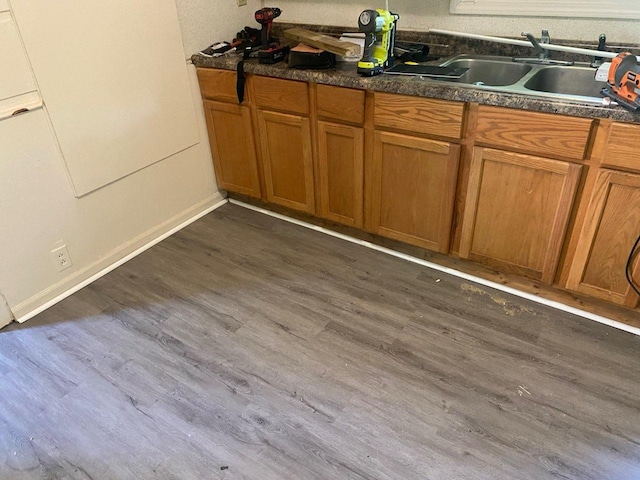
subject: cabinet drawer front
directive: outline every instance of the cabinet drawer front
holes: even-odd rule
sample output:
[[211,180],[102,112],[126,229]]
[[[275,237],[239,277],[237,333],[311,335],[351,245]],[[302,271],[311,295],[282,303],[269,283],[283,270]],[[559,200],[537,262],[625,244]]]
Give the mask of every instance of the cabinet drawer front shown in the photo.
[[309,107],[308,88],[307,83],[303,82],[273,78],[261,76],[251,76],[253,97],[256,105],[260,108],[299,114],[305,116],[309,114]]
[[360,90],[323,85],[317,85],[317,113],[320,118],[352,123],[362,125],[364,122],[364,112],[365,94],[364,90]]
[[379,127],[385,127],[412,132],[456,139],[461,138],[464,107],[464,103],[383,93],[375,93],[375,125]]
[[604,165],[640,171],[640,159],[638,155],[638,148],[640,144],[640,125],[636,125],[617,123],[613,123],[605,153]]
[[593,120],[541,113],[521,111],[496,107],[479,106],[476,134],[476,143],[547,156],[583,160]]
[[236,81],[237,75],[235,71],[220,70],[205,68],[198,68],[197,73],[202,97],[210,99],[228,101],[237,103]]

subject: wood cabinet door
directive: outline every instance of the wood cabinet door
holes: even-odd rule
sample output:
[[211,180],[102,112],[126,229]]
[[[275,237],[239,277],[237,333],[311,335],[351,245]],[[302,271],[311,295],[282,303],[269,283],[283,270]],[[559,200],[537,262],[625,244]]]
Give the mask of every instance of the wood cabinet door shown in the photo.
[[242,106],[205,100],[204,104],[210,141],[217,181],[219,186],[227,190],[259,198],[261,193],[250,109]]
[[498,268],[507,270],[548,283],[553,282],[582,167],[566,162],[478,147],[473,151],[461,237],[460,256]]
[[265,183],[268,201],[290,208],[314,214],[315,210],[311,131],[309,118],[294,115],[258,110],[259,135],[264,167]]
[[[626,265],[633,245],[640,233],[640,175],[618,172],[610,170],[602,170],[597,179],[570,272],[567,287],[593,296],[631,307],[638,306],[638,297],[627,282],[626,275]],[[640,284],[640,258],[636,258],[633,267],[636,283]]]
[[358,228],[363,228],[363,206],[364,158],[363,153],[364,143],[364,132],[362,128],[318,121],[318,168],[320,188],[319,215],[324,218]]
[[432,250],[447,253],[449,248],[458,170],[460,147],[449,143],[384,132],[376,131],[374,135],[374,154],[366,168],[371,170],[367,184],[367,226],[374,233]]

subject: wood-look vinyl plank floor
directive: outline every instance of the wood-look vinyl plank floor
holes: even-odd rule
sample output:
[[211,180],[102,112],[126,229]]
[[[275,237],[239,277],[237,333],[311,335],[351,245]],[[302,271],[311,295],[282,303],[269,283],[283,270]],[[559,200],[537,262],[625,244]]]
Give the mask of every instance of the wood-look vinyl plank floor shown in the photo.
[[640,338],[238,207],[227,204],[23,325],[12,325],[0,332],[0,480],[63,479],[378,479],[382,480],[445,479],[640,479]]

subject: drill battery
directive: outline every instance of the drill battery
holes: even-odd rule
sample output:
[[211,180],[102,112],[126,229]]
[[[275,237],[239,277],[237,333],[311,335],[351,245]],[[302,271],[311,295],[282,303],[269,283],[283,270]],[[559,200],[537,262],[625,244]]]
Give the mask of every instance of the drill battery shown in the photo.
[[291,47],[287,46],[284,46],[279,43],[271,43],[268,48],[260,49],[258,53],[259,64],[274,64],[284,60],[289,53]]

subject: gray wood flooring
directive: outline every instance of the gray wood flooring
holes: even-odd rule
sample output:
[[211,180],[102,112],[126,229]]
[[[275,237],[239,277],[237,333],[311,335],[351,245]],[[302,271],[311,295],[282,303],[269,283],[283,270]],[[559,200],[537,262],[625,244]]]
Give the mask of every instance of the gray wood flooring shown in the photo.
[[640,479],[640,338],[543,307],[228,204],[23,325],[13,325],[0,332],[0,479],[399,479]]

